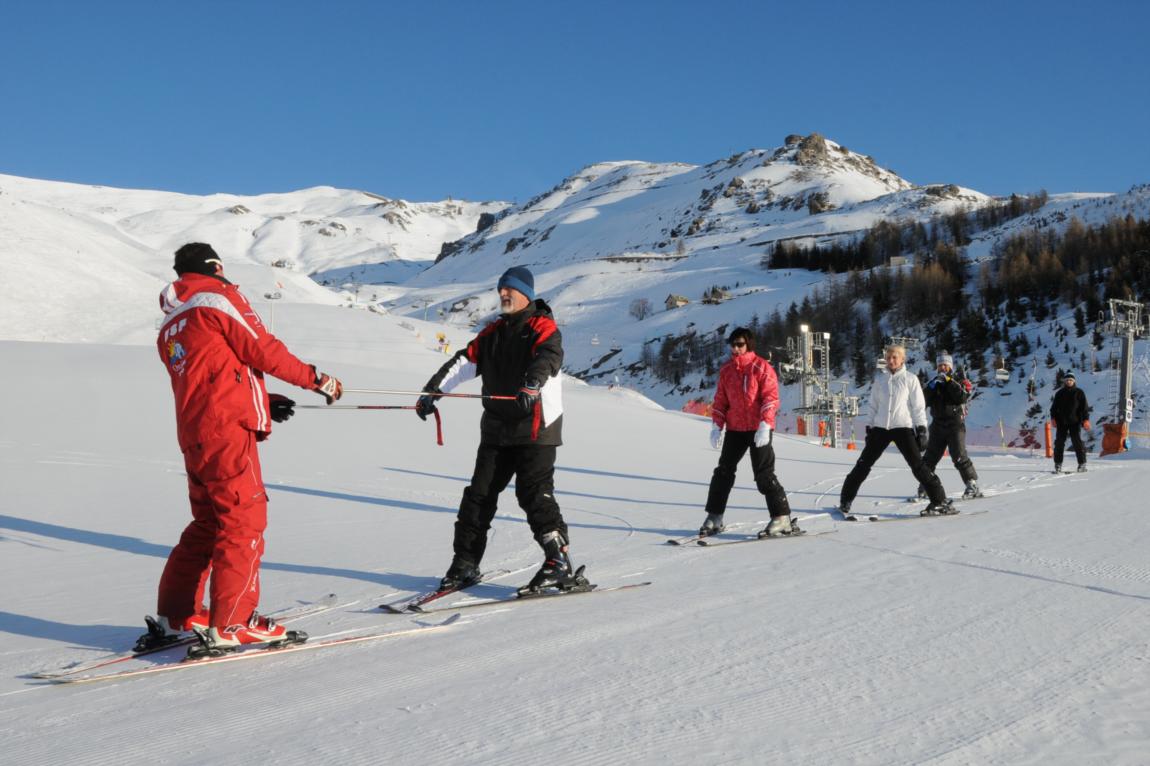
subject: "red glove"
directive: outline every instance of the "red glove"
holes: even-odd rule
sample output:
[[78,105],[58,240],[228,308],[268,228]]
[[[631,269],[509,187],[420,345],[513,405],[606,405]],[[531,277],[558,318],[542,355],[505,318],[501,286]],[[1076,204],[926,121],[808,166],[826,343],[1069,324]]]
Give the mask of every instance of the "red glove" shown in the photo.
[[315,387],[314,390],[324,396],[328,405],[341,398],[342,394],[342,385],[339,380],[324,373],[317,373],[314,383]]
[[1084,420],[1082,425],[1085,430],[1091,430],[1091,424],[1088,418]]
[[973,388],[972,382],[968,379],[963,379],[963,387],[966,393],[970,393]]

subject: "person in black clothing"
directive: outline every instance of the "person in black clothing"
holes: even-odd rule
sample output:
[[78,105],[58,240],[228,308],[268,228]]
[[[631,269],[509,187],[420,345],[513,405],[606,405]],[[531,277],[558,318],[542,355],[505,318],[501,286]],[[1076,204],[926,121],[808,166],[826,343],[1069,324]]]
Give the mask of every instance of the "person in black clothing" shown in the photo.
[[1065,443],[1069,435],[1078,463],[1077,472],[1086,472],[1086,451],[1080,435],[1080,428],[1085,427],[1088,431],[1090,427],[1088,418],[1089,408],[1085,394],[1076,384],[1074,372],[1067,372],[1062,379],[1062,386],[1054,395],[1050,412],[1050,416],[1056,427],[1056,431],[1053,455],[1056,472],[1061,472]]
[[563,357],[561,336],[548,304],[535,298],[533,274],[521,266],[508,269],[498,281],[501,315],[485,327],[466,347],[455,354],[426,384],[415,408],[421,420],[435,412],[437,396],[479,375],[484,396],[513,396],[512,400],[487,398],[483,402],[480,444],[470,485],[464,490],[455,525],[453,561],[441,582],[442,590],[469,586],[480,579],[479,565],[486,549],[487,534],[497,509],[498,495],[516,477],[516,496],[533,533],[544,552],[544,564],[521,593],[550,589],[571,590],[587,583],[572,567],[568,552],[568,529],[554,496],[553,478],[557,447],[561,445],[562,410],[560,373]]
[[[924,390],[925,404],[932,417],[928,432],[928,442],[922,460],[932,472],[941,459],[944,451],[948,450],[953,463],[965,484],[964,499],[981,497],[982,493],[977,484],[978,475],[967,453],[965,442],[966,430],[964,420],[972,386],[968,378],[959,379],[953,376],[954,369],[953,358],[949,353],[944,352],[939,356],[936,377],[927,383]],[[920,483],[917,496],[924,499],[927,493]]]

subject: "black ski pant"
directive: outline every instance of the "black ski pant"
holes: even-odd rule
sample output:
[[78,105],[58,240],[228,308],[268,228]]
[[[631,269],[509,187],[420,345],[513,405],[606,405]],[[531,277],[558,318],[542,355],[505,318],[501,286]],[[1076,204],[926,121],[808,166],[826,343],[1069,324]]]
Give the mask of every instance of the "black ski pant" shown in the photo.
[[923,462],[932,472],[940,461],[944,451],[948,449],[953,463],[966,485],[978,480],[977,473],[967,453],[965,442],[966,431],[964,423],[952,424],[944,424],[936,420],[931,423],[927,448],[923,456]]
[[923,461],[914,428],[900,428],[888,429],[877,427],[870,427],[867,432],[864,448],[856,464],[846,478],[840,496],[840,502],[844,504],[853,502],[863,482],[869,474],[872,467],[888,446],[893,442],[896,446],[916,478],[926,490],[932,504],[942,504],[946,498],[945,490],[936,475]]
[[568,530],[554,496],[554,467],[557,446],[527,445],[503,446],[480,444],[471,483],[464,491],[455,525],[454,556],[478,566],[484,554],[487,542],[487,534],[497,510],[498,496],[508,485],[512,477],[516,478],[515,495],[520,506],[525,512],[529,526],[537,540],[546,533],[558,531],[569,541]]
[[1078,465],[1084,465],[1086,461],[1086,451],[1080,433],[1080,425],[1076,423],[1064,425],[1060,423],[1056,425],[1056,432],[1053,453],[1054,463],[1059,466],[1063,461],[1064,451],[1067,435],[1069,437],[1077,459]]
[[775,476],[775,456],[771,442],[762,447],[754,447],[755,431],[728,431],[724,438],[718,465],[712,474],[705,511],[709,514],[723,515],[734,484],[738,464],[749,449],[755,483],[758,491],[764,495],[771,518],[790,514],[790,510],[785,491]]

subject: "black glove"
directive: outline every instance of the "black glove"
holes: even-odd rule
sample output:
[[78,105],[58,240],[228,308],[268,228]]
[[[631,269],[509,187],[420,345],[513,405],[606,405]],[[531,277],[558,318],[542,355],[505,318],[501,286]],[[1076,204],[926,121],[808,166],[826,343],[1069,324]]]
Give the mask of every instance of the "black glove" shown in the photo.
[[536,404],[540,396],[540,385],[534,381],[530,380],[525,380],[518,392],[517,397],[517,403],[520,409],[526,414],[532,414]]
[[270,408],[270,415],[273,421],[277,423],[281,423],[287,421],[294,413],[294,408],[295,402],[286,396],[278,394],[269,394]]
[[437,400],[441,398],[439,389],[433,389],[429,390],[425,389],[425,394],[418,399],[415,407],[415,411],[417,415],[421,420],[426,421],[427,417],[435,413],[437,409],[435,404]]
[[918,426],[915,430],[920,450],[920,452],[925,452],[928,444],[928,437],[927,428],[924,426]]

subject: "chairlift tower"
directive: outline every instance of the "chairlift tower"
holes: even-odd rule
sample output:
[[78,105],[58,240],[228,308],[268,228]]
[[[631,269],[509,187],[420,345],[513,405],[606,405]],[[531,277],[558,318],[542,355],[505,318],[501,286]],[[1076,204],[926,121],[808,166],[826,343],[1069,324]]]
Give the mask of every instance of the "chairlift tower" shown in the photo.
[[1119,424],[1129,424],[1133,419],[1134,410],[1133,401],[1134,344],[1136,339],[1150,335],[1150,317],[1144,312],[1142,304],[1130,301],[1111,299],[1109,303],[1110,319],[1103,323],[1103,330],[1122,338],[1122,355],[1119,374],[1119,389],[1116,403],[1116,412]]
[[842,418],[856,416],[858,412],[858,396],[847,396],[847,383],[841,380],[842,390],[837,392],[832,390],[830,363],[830,333],[810,331],[809,325],[800,325],[800,336],[787,339],[788,361],[780,365],[784,382],[801,384],[800,405],[797,409],[803,422],[803,431],[809,433],[811,421],[829,420],[830,446],[836,448],[841,437]]

